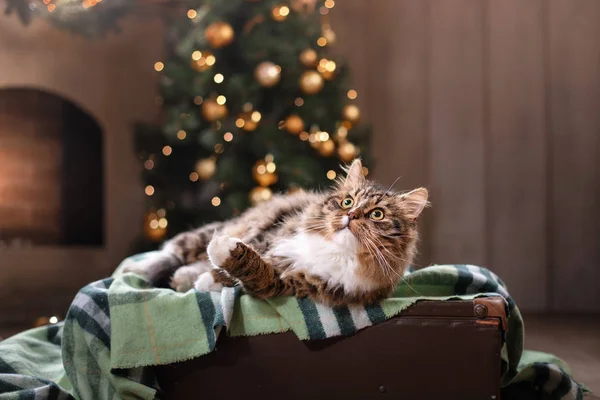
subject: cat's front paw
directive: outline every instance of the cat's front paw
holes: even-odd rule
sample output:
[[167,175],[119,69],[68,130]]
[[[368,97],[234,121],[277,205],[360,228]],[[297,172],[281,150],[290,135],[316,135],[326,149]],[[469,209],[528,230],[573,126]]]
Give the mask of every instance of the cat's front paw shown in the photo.
[[222,266],[225,261],[229,258],[231,251],[235,249],[237,245],[242,240],[235,238],[226,235],[214,236],[207,248],[207,253],[210,260],[214,266],[218,268]]
[[195,286],[194,284],[198,277],[203,273],[210,270],[213,267],[208,263],[196,263],[198,264],[187,266],[181,267],[175,271],[170,283],[171,288],[172,288],[178,292],[186,292]]
[[195,281],[194,286],[199,292],[219,292],[223,289],[223,284],[215,282],[214,275],[210,272],[205,272],[199,276],[197,280]]

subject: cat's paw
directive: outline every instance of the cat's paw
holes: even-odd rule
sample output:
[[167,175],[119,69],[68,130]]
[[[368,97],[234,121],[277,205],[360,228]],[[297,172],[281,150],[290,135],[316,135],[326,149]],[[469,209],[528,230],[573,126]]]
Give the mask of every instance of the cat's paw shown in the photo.
[[209,244],[207,248],[207,253],[210,260],[215,267],[221,267],[230,255],[231,251],[236,248],[237,244],[242,240],[225,235],[221,235],[219,236],[214,236]]
[[209,263],[205,262],[203,263],[199,263],[192,265],[181,267],[175,271],[170,283],[171,288],[172,288],[178,292],[185,292],[193,288],[195,282],[200,275],[205,272],[209,271],[212,267]]
[[194,284],[194,287],[200,292],[219,292],[223,289],[223,284],[215,282],[214,275],[210,272],[206,272],[201,275],[197,279]]

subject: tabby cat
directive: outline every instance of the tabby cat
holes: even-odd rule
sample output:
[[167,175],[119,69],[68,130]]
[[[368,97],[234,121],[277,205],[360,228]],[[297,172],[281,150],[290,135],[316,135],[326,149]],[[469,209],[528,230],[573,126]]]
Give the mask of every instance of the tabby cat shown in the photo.
[[427,203],[428,191],[422,187],[406,193],[395,193],[364,178],[361,161],[357,159],[346,169],[347,176],[340,180],[332,191],[323,193],[301,192],[289,195],[279,195],[248,210],[240,216],[227,221],[208,224],[196,230],[180,234],[166,243],[157,255],[130,271],[146,276],[154,284],[171,277],[170,286],[177,291],[186,291],[194,287],[200,291],[219,291],[224,286],[241,285],[245,292],[260,298],[288,295],[307,297],[327,305],[368,304],[390,296],[406,268],[413,260],[418,235],[416,221]]

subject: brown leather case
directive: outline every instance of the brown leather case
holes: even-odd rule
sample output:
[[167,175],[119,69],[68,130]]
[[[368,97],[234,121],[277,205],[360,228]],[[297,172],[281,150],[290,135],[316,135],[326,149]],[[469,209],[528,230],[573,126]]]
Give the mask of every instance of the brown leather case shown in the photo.
[[159,397],[167,399],[211,398],[216,399],[384,399],[500,399],[500,359],[502,328],[506,321],[502,299],[485,298],[472,301],[420,301],[398,316],[378,325],[364,329],[352,336],[315,341],[302,342],[291,332],[251,337],[219,337],[216,352],[192,360],[155,368],[162,391]]

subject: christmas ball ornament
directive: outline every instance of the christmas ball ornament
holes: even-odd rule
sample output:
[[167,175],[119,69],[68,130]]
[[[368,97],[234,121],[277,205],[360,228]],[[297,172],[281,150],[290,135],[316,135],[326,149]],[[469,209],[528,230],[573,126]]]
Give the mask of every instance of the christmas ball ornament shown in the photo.
[[342,111],[343,118],[353,124],[357,124],[360,119],[360,112],[359,108],[355,105],[353,104],[349,104],[344,107]]
[[202,114],[204,118],[208,121],[213,122],[222,119],[227,116],[227,109],[225,105],[220,104],[219,105],[215,99],[207,99],[202,104]]
[[320,146],[318,148],[319,153],[324,157],[328,157],[334,154],[335,150],[335,143],[330,139],[329,139],[324,142],[321,142]]
[[300,53],[299,58],[300,62],[306,67],[312,67],[316,66],[318,56],[316,51],[312,49],[306,49]]
[[195,51],[192,56],[191,63],[191,67],[198,72],[202,72],[207,70],[211,68],[215,63],[216,59],[212,52],[208,51]]
[[358,152],[356,148],[353,144],[349,142],[345,142],[340,145],[338,149],[338,154],[341,159],[345,162],[349,162],[351,161],[357,156]]
[[280,79],[281,67],[269,61],[264,61],[257,65],[255,69],[255,77],[261,86],[266,87],[271,87],[277,84]]
[[236,126],[248,132],[256,130],[261,119],[262,115],[257,111],[247,111],[242,113],[241,113],[236,121]]
[[220,48],[229,44],[234,40],[235,33],[231,25],[227,23],[222,21],[218,21],[211,24],[206,28],[205,33],[205,37],[212,48]]
[[146,216],[144,227],[144,232],[147,238],[154,242],[158,242],[164,239],[167,231],[166,228],[166,220],[164,217],[160,218],[156,213],[152,212]]
[[302,91],[306,94],[315,94],[319,92],[323,88],[324,82],[323,78],[318,72],[313,70],[308,70],[310,71],[306,71],[301,75],[299,84]]
[[252,204],[255,205],[261,202],[269,200],[272,196],[273,194],[271,190],[267,187],[263,187],[259,186],[251,190],[249,197]]
[[215,174],[216,168],[216,160],[213,156],[208,158],[200,159],[195,166],[195,170],[201,180],[208,180]]
[[266,187],[272,185],[276,183],[279,177],[275,173],[276,168],[274,162],[268,162],[264,160],[258,160],[255,164],[253,168],[253,177],[256,182],[261,186]]
[[302,119],[297,115],[296,114],[292,114],[286,118],[285,123],[284,121],[284,126],[287,131],[292,134],[297,135],[304,130],[304,123]]

